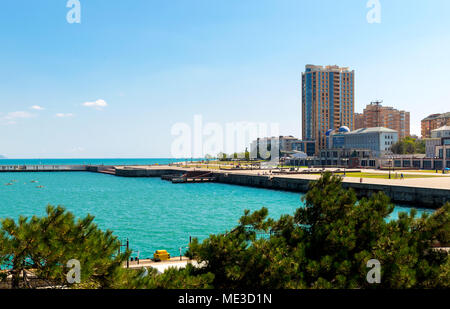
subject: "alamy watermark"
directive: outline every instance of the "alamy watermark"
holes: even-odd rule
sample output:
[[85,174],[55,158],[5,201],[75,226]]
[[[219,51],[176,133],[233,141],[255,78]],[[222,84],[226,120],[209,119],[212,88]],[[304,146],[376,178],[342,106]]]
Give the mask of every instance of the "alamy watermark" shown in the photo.
[[[367,0],[366,6],[369,10],[367,13],[366,18],[367,22],[371,24],[376,23],[381,23],[381,4],[380,0]],[[76,23],[81,23],[81,5],[80,0],[67,0],[66,7],[70,9],[67,13],[66,18],[67,22],[71,24]]]
[[71,284],[76,283],[80,283],[81,281],[81,265],[79,261],[75,259],[72,259],[68,261],[66,265],[70,269],[66,276],[67,282]]
[[[280,146],[278,141],[279,135],[279,123],[233,122],[223,124],[216,122],[212,122],[204,123],[202,115],[195,115],[192,124],[182,122],[174,124],[171,129],[171,134],[175,137],[171,145],[171,155],[175,158],[204,158],[208,155],[216,155],[220,153],[237,154],[239,158],[243,158],[243,152],[247,148],[251,158],[258,158],[276,160],[279,156],[279,150]],[[270,136],[273,138],[266,138],[258,139],[258,137],[266,137]]]
[[369,10],[366,16],[367,22],[371,24],[376,23],[381,23],[381,5],[380,0],[368,0],[366,7],[371,10]]
[[71,9],[67,12],[66,19],[69,24],[77,23],[81,23],[81,4],[79,0],[68,0],[66,6],[68,8],[70,8]]
[[366,279],[369,284],[374,284],[374,283],[378,284],[381,283],[381,263],[376,259],[372,259],[367,262],[366,266],[371,269],[369,270],[367,274]]

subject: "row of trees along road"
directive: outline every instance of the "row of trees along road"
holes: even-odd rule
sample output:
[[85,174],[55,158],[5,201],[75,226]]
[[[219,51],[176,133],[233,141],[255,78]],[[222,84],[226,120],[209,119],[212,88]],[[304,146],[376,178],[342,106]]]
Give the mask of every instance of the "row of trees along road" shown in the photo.
[[415,139],[410,137],[406,137],[406,138],[400,140],[391,147],[391,151],[395,154],[425,154],[426,152],[426,148],[425,141],[422,139]]

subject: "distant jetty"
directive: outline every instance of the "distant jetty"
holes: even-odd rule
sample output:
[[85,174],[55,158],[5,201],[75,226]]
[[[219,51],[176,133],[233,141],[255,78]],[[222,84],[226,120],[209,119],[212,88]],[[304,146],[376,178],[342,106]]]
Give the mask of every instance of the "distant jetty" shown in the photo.
[[0,172],[51,172],[72,171],[88,171],[88,166],[84,165],[0,165]]

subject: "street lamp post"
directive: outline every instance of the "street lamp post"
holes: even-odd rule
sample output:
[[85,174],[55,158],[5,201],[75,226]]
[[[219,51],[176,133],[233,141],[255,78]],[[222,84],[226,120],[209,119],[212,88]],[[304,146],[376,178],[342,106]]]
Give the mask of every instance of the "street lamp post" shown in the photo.
[[391,171],[392,159],[392,155],[387,155],[388,161],[387,159],[388,163],[389,179],[391,179]]
[[389,173],[389,179],[391,179],[391,166],[392,162],[390,158],[389,161],[389,167],[388,165]]
[[391,169],[393,165],[393,157],[391,157],[389,161],[389,179],[391,179]]

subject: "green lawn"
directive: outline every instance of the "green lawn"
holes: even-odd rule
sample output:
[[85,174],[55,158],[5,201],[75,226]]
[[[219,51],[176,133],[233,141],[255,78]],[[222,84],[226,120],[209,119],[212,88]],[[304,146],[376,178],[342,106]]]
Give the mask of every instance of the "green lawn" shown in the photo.
[[442,170],[438,170],[438,173],[436,173],[436,170],[402,170],[402,172],[409,172],[422,173],[443,174]]
[[[389,179],[389,175],[388,173],[384,174],[376,173],[366,173],[361,172],[357,173],[346,173],[346,177],[367,178]],[[404,178],[428,178],[439,177],[441,176],[433,175],[421,175],[405,174],[404,172]],[[401,173],[397,173],[397,178],[395,172],[391,174],[391,179],[401,179]],[[338,175],[343,175],[343,173],[335,173]]]

